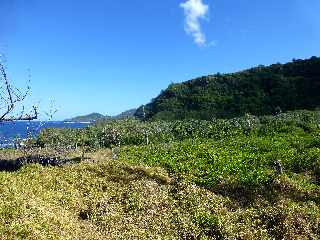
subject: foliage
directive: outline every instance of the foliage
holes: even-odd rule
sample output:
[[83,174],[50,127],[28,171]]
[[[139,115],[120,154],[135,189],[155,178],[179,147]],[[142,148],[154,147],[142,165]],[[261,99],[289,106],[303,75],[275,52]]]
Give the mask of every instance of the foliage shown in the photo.
[[[70,146],[70,148],[87,148],[95,150],[86,154],[86,159],[91,158],[94,164],[82,163],[75,165],[58,168],[34,166],[24,166],[13,176],[3,173],[2,182],[0,209],[6,220],[1,220],[0,233],[9,236],[15,234],[25,238],[39,237],[96,239],[136,237],[142,239],[154,238],[171,239],[315,239],[319,238],[320,206],[320,113],[316,111],[294,111],[275,115],[258,117],[248,114],[241,117],[231,119],[160,121],[143,122],[133,118],[113,121],[101,121],[84,129],[48,129],[43,131],[36,141],[36,145],[47,148],[58,146]],[[111,151],[105,148],[120,147],[120,155],[117,161],[111,159]],[[282,175],[277,175],[274,166],[276,160],[280,161],[284,170]],[[49,217],[43,213],[52,211],[62,213]],[[27,182],[29,187],[22,191],[22,182]],[[8,186],[12,186],[17,194],[7,191]],[[19,226],[14,225],[17,218],[21,219]],[[27,195],[29,200],[27,204],[23,204]],[[108,151],[107,157],[102,151]],[[7,201],[14,207],[8,207]]]
[[[298,60],[285,64],[274,64],[268,67],[260,66],[247,70],[235,73],[210,75],[202,77],[182,83],[172,84],[150,103],[145,106],[146,118],[155,120],[196,119],[201,119],[210,120],[213,118],[231,118],[241,116],[247,113],[260,116],[274,114],[284,111],[290,111],[300,109],[306,109],[313,110],[320,107],[320,58],[314,57],[306,60]],[[141,106],[134,115],[143,119],[142,108]]]
[[80,146],[85,146],[92,149],[99,148],[108,148],[117,145],[143,145],[147,143],[147,138],[149,143],[166,143],[190,139],[223,139],[227,137],[247,135],[266,135],[266,136],[299,131],[302,132],[319,132],[320,124],[320,112],[302,111],[297,111],[280,114],[275,116],[266,116],[258,117],[248,114],[242,117],[230,119],[215,119],[211,121],[201,120],[189,120],[164,121],[142,122],[136,119],[131,118],[120,120],[112,120],[100,121],[92,125],[85,129],[78,130],[72,129],[46,129],[41,132],[37,140],[38,146],[67,146],[70,148],[76,148]]
[[235,188],[244,188],[249,191],[254,190],[264,190],[275,180],[274,165],[274,160],[281,160],[284,168],[287,172],[300,173],[310,171],[316,174],[317,169],[320,159],[320,149],[309,145],[309,144],[319,140],[319,137],[304,135],[292,135],[287,134],[282,136],[272,137],[266,136],[258,137],[247,136],[226,138],[221,140],[187,140],[180,142],[165,144],[158,144],[147,146],[124,147],[122,150],[122,158],[132,163],[143,163],[153,166],[161,166],[167,169],[174,174],[184,174],[191,180],[201,186],[212,189],[220,188],[223,185]]
[[235,198],[232,194],[220,193],[194,184],[178,174],[168,174],[163,168],[132,164],[110,160],[110,152],[106,154],[102,151],[88,154],[95,163],[83,163],[61,167],[45,167],[38,165],[28,165],[16,172],[0,172],[0,236],[5,239],[129,239],[133,237],[140,239],[294,239],[317,239],[319,235],[320,210],[319,205],[319,186],[310,182],[302,175],[283,176],[277,179],[272,185],[275,190],[275,200],[269,201],[256,195],[250,205],[243,205],[243,198]]

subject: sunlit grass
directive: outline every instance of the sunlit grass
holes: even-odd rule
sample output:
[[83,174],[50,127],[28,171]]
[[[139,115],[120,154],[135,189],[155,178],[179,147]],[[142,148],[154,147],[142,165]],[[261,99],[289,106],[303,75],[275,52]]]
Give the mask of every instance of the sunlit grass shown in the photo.
[[[27,163],[12,171],[0,171],[0,239],[318,239],[320,235],[320,135],[318,122],[303,120],[304,112],[259,119],[251,129],[246,127],[247,120],[257,119],[251,116],[241,119],[205,122],[196,121],[167,123],[163,122],[143,123],[132,121],[113,122],[90,129],[76,142],[62,131],[57,140],[62,144],[56,147],[75,145],[75,150],[63,152],[63,158],[76,159],[55,167]],[[59,155],[59,151],[53,150],[44,143],[47,139],[42,136],[43,144],[26,152],[7,149],[0,151],[0,159],[11,161],[30,155]],[[112,160],[112,150],[101,148],[106,143],[112,147],[114,140],[107,130],[119,127],[122,139],[119,160]],[[144,134],[146,126],[154,130],[150,136],[150,144],[146,144]],[[284,174],[278,175],[275,169],[275,161],[280,161]],[[73,131],[70,136],[77,137]]]

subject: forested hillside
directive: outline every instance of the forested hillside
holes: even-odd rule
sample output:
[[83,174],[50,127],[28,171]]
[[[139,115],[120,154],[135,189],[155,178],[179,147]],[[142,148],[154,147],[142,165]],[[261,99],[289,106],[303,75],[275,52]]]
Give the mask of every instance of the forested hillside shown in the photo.
[[80,122],[94,122],[98,120],[106,118],[107,117],[99,113],[93,113],[86,115],[82,116],[78,116],[73,118],[67,119],[64,121]]
[[[202,119],[209,120],[213,118],[230,118],[240,116],[248,113],[256,115],[266,115],[278,113],[284,111],[303,109],[313,110],[320,106],[320,57],[311,57],[310,59],[304,60],[295,60],[286,64],[274,64],[270,66],[260,66],[247,70],[235,73],[227,74],[219,74],[211,75],[198,78],[182,83],[172,84],[157,97],[145,106],[145,115],[146,119],[162,119],[166,120],[179,119]],[[141,106],[134,115],[143,119],[143,111]]]
[[125,111],[120,113],[120,114],[114,116],[104,115],[103,115],[99,113],[92,113],[87,115],[74,117],[69,119],[64,120],[66,121],[79,122],[92,122],[108,120],[117,119],[124,119],[128,118],[133,117],[133,116],[137,109],[132,109]]

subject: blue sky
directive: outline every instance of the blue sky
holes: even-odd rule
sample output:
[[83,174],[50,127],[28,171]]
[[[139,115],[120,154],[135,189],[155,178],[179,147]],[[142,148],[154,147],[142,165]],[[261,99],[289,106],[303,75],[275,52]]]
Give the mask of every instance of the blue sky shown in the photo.
[[95,112],[112,115],[147,103],[171,82],[180,82],[200,76],[221,72],[232,72],[262,64],[266,65],[278,62],[286,62],[296,58],[307,58],[320,55],[320,0],[314,0],[197,0],[163,0],[159,1],[139,0],[0,0],[0,50],[6,57],[9,74],[16,84],[21,88],[26,87],[27,69],[31,70],[31,81],[32,93],[26,103],[27,107],[37,103],[42,111],[50,109],[50,102],[54,99],[54,106],[58,108],[55,119],[62,119],[73,116]]

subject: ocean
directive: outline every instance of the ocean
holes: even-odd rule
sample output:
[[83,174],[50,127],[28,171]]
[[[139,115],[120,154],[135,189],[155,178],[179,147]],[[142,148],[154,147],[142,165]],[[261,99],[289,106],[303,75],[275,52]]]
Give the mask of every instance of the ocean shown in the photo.
[[26,138],[28,135],[28,133],[33,135],[31,136],[37,136],[42,129],[49,128],[83,128],[87,127],[90,123],[85,122],[81,123],[75,122],[53,121],[15,121],[13,122],[4,122],[0,123],[0,147],[13,147],[15,139],[20,138]]

